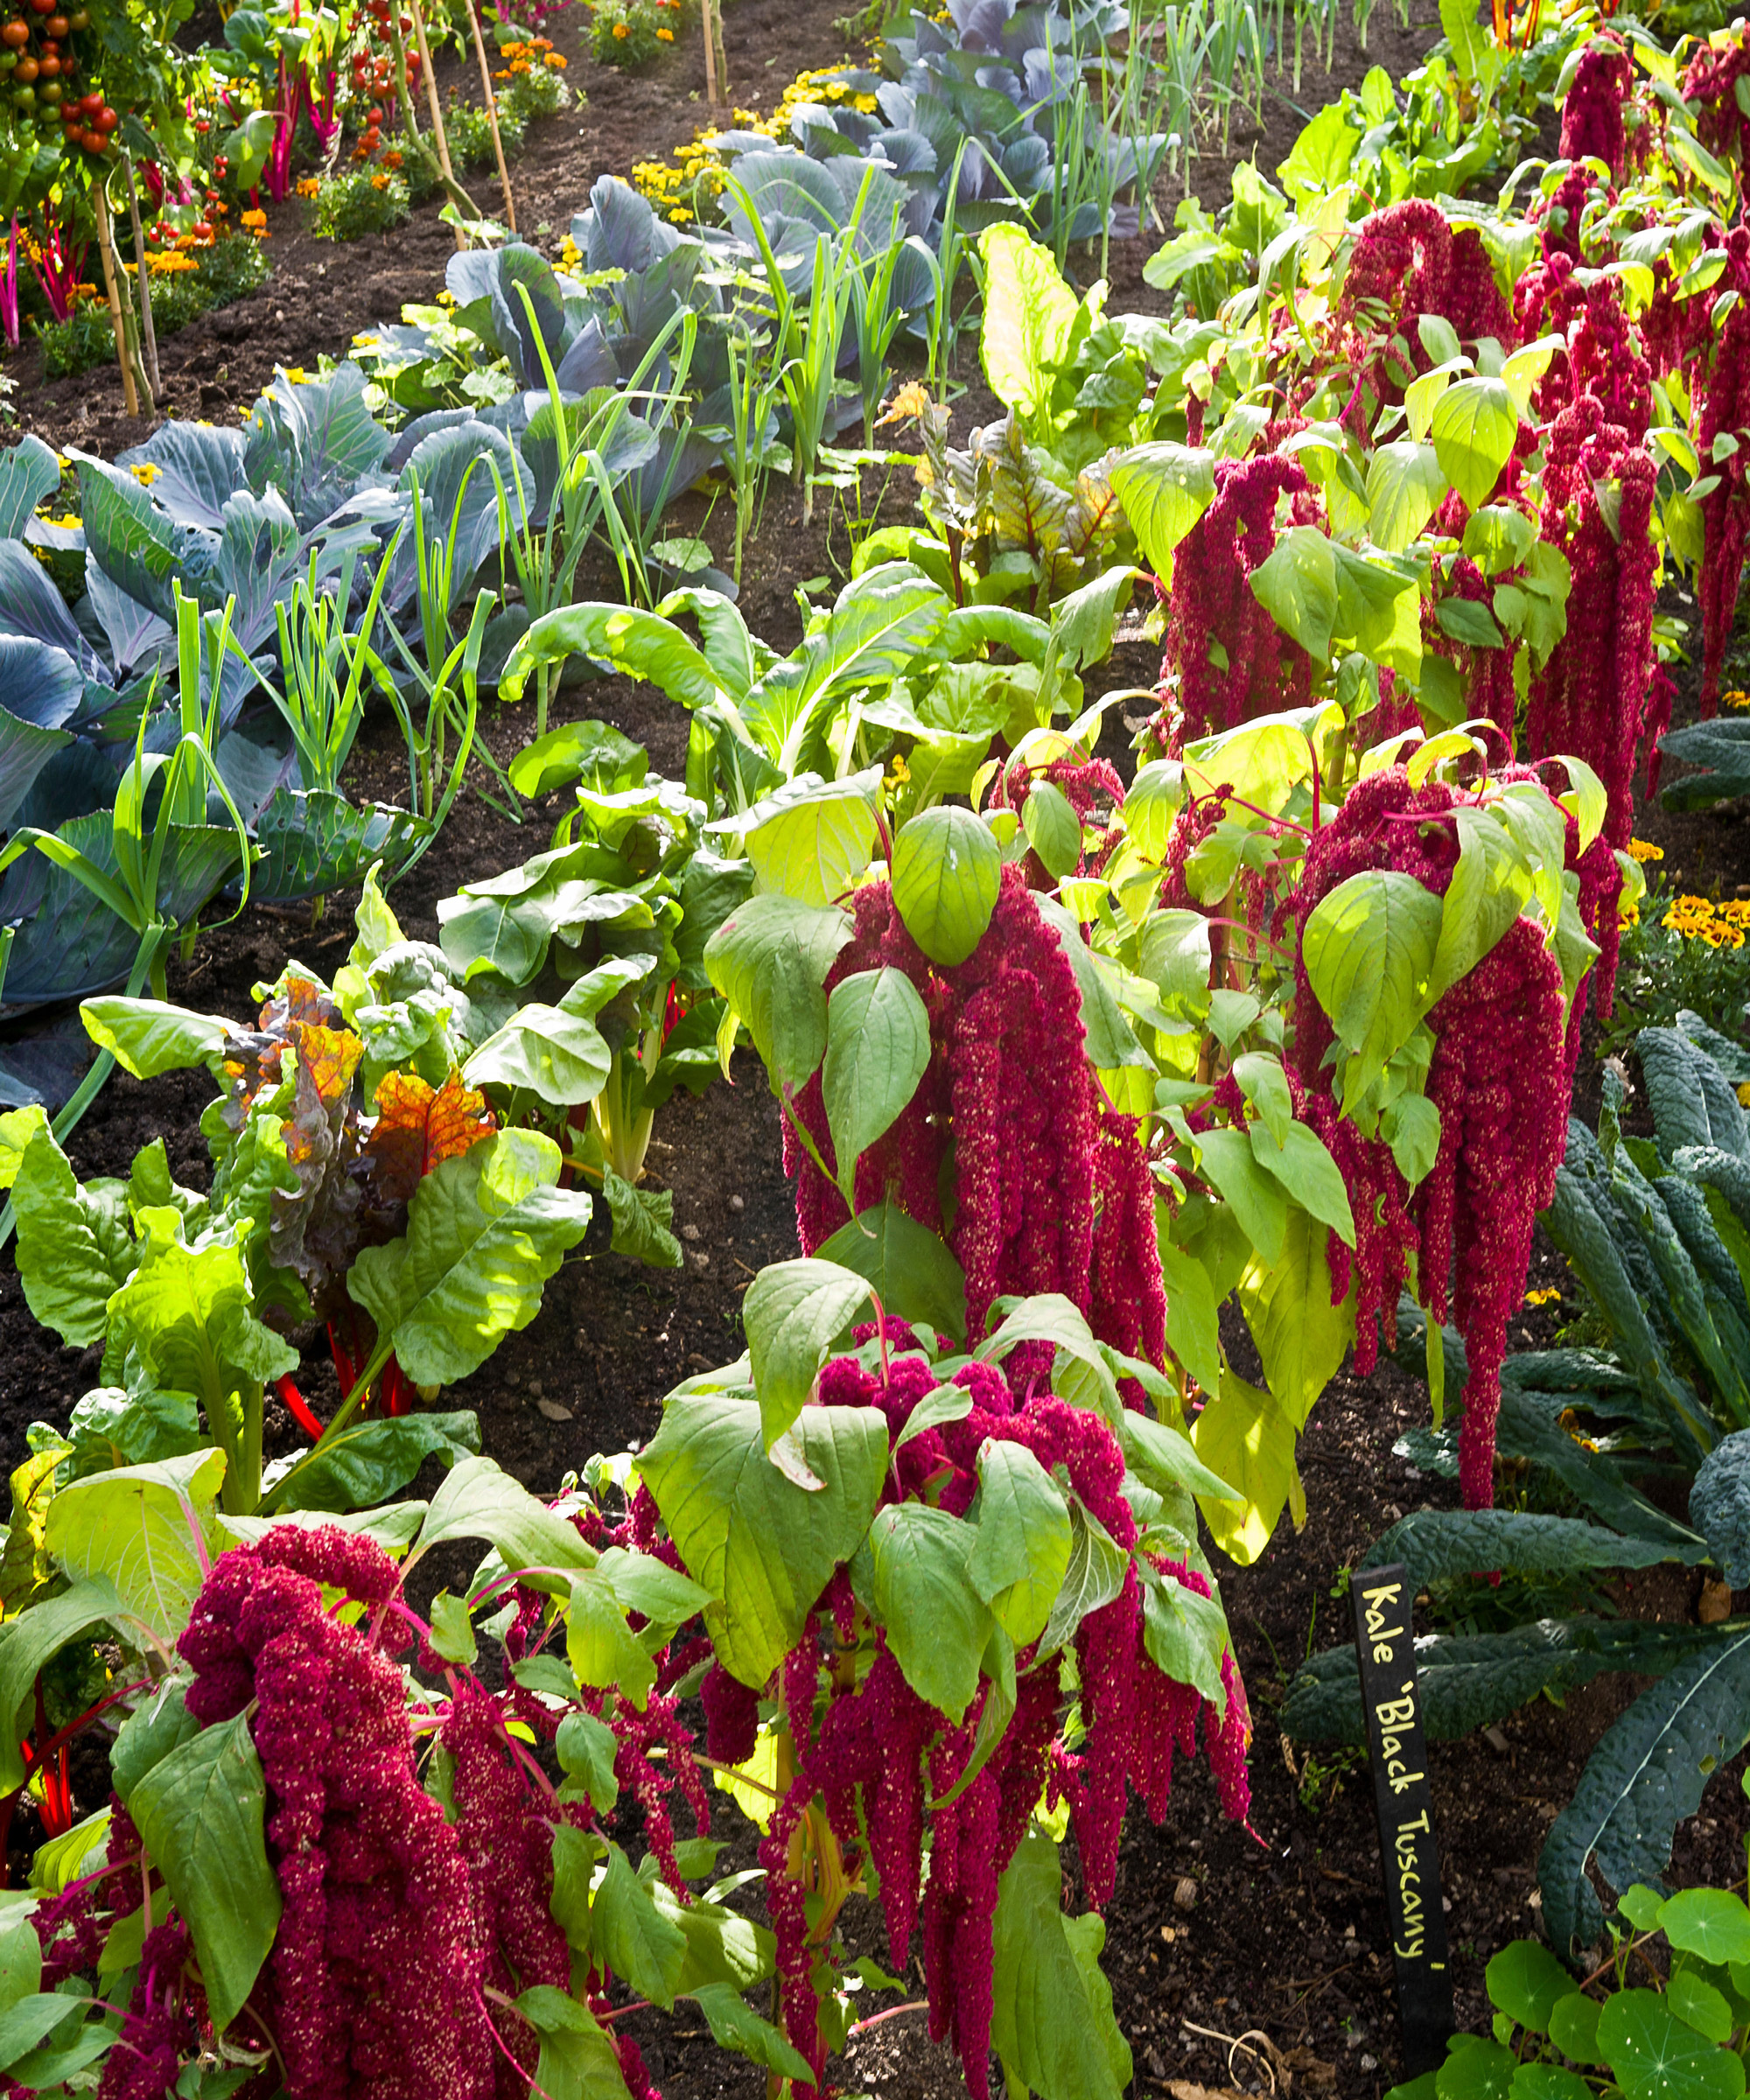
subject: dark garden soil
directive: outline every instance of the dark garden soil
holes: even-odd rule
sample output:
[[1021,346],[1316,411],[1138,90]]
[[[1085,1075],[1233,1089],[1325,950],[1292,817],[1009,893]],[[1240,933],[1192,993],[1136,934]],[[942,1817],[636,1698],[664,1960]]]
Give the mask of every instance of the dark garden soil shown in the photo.
[[[1133,1808],[1110,1919],[1107,1965],[1143,2093],[1235,2087],[1250,2093],[1376,2096],[1401,2074],[1369,1785],[1358,1759],[1310,1759],[1285,1745],[1274,1718],[1289,1674],[1307,1652],[1348,1638],[1346,1569],[1410,1506],[1450,1494],[1391,1454],[1394,1439],[1427,1416],[1423,1386],[1387,1366],[1365,1381],[1340,1376],[1322,1402],[1299,1450],[1309,1520],[1298,1536],[1285,1525],[1256,1569],[1222,1568],[1222,1590],[1256,1720],[1250,1829],[1224,1823],[1205,1765],[1183,1768],[1167,1824],[1158,1831]],[[551,1283],[539,1318],[444,1403],[479,1410],[484,1448],[536,1491],[550,1493],[591,1454],[648,1439],[676,1381],[739,1352],[739,1296],[761,1265],[797,1251],[774,1105],[756,1059],[739,1053],[731,1084],[675,1101],[659,1116],[649,1178],[673,1189],[684,1270],[652,1271],[609,1253],[605,1220]],[[1596,1740],[1636,1687],[1606,1678],[1558,1707],[1540,1704],[1469,1742],[1435,1746],[1431,1759],[1461,2022],[1482,2024],[1482,1967],[1504,1941],[1537,1928],[1533,1871],[1542,1840]],[[290,206],[274,217],[274,279],[256,297],[199,322],[164,346],[172,411],[227,420],[283,365],[343,354],[353,332],[436,290],[452,239],[430,206],[387,238],[344,247],[312,241]],[[577,8],[547,25],[588,102],[537,127],[513,173],[520,225],[555,246],[596,177],[680,145],[707,117],[696,45],[638,80],[593,66]],[[329,976],[350,940],[352,897],[340,896],[321,922],[260,908],[202,937],[190,966],[172,966],[172,998],[240,1018],[290,957]],[[794,491],[778,486],[748,554],[742,602],[752,629],[783,648],[800,637],[799,584],[836,588],[850,561],[847,516],[824,505],[805,529]],[[69,1143],[80,1174],[124,1173],[136,1148],[162,1135],[179,1180],[204,1184],[204,1074],[142,1084],[116,1074]],[[95,1354],[60,1350],[27,1313],[10,1255],[0,1258],[0,1454],[17,1464],[32,1420],[60,1423],[95,1377]],[[471,794],[392,900],[410,937],[435,938],[437,900],[544,847],[559,807],[536,807],[518,827]],[[847,55],[826,6],[797,0],[731,0],[726,25],[733,101],[767,108],[797,70]],[[1272,92],[1261,131],[1236,126],[1231,149],[1272,169],[1309,111],[1377,63],[1398,76],[1427,48],[1432,7],[1418,0],[1411,30],[1382,10],[1364,55],[1344,31],[1335,75],[1309,66],[1296,108]],[[886,2100],[947,2100],[962,2090],[949,2053],[928,2042],[923,2012],[909,2009],[854,2039],[843,2079]],[[146,433],[123,418],[113,372],[44,386],[28,354],[12,363],[22,422],[53,441],[112,452]],[[1664,849],[1668,884],[1750,895],[1750,813],[1741,808],[1679,819],[1648,807],[1639,829]],[[762,2075],[674,2022],[640,2020],[641,2044],[669,2100],[756,2099]],[[686,718],[652,691],[614,676],[561,690],[554,718],[599,716],[648,745],[654,770],[682,773]],[[1746,1822],[1738,1762],[1716,1776],[1676,1849],[1676,1882],[1739,1879]],[[348,780],[355,794],[404,802],[407,780],[390,722],[368,723]],[[1700,1578],[1655,1572],[1615,1587],[1618,1610],[1662,1620],[1692,1616]],[[1113,253],[1113,310],[1158,305],[1139,276],[1151,238]],[[914,489],[905,470],[864,482],[864,525],[906,516]],[[1158,653],[1138,638],[1121,640],[1102,688],[1152,685]],[[319,1415],[339,1397],[324,1347],[310,1334],[300,1383]],[[504,760],[532,733],[527,713],[506,711],[484,724],[487,743]],[[83,1806],[103,1798],[106,1762],[94,1744],[74,1772]],[[1228,160],[1196,163],[1194,186],[1208,204],[1225,195]],[[993,411],[976,387],[956,409],[955,438]],[[1104,752],[1130,770],[1122,707],[1109,714]],[[852,1900],[846,1930],[880,1958],[865,1902]],[[704,530],[723,558],[724,518],[700,505],[682,528]],[[1553,1308],[1529,1312],[1518,1344],[1550,1339]],[[1541,1244],[1530,1283],[1560,1283],[1564,1265]],[[293,1426],[270,1401],[270,1451],[290,1447]],[[1579,1106],[1596,1110],[1599,1066],[1589,1045]],[[483,209],[496,210],[493,180],[473,180]]]

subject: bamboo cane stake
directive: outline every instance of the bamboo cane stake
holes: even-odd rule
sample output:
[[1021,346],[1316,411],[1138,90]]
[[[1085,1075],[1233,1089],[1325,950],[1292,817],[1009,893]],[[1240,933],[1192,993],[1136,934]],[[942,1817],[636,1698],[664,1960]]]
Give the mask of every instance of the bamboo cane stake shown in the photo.
[[507,223],[514,234],[517,230],[515,213],[500,130],[494,91],[480,21],[472,0],[466,0],[472,38],[480,67],[485,102],[506,211]]
[[131,417],[137,417],[141,410],[130,354],[115,262],[111,252],[111,228],[103,186],[99,182],[93,189],[99,250],[121,372],[126,413]]
[[712,0],[702,0],[701,10],[705,65],[707,101],[712,106],[718,106],[719,99],[717,74],[715,44],[712,29]]
[[[411,11],[438,156],[444,176],[453,180],[453,172],[423,11],[419,0],[411,0]],[[465,249],[468,242],[459,225],[454,230],[458,252]]]
[[142,338],[146,377],[154,406],[164,396],[152,312],[144,240],[130,155],[123,160],[138,286]]

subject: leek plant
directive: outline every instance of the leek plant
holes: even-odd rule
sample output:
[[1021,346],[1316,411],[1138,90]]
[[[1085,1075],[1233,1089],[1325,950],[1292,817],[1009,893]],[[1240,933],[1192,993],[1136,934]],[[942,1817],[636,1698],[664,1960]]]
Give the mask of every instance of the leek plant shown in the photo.
[[399,530],[381,561],[360,626],[349,634],[346,610],[350,602],[355,550],[348,550],[332,593],[318,585],[316,554],[312,554],[307,577],[298,579],[290,606],[283,600],[275,605],[284,693],[262,682],[290,729],[304,788],[340,793],[340,779],[363,718],[369,649],[391,564],[401,540]]

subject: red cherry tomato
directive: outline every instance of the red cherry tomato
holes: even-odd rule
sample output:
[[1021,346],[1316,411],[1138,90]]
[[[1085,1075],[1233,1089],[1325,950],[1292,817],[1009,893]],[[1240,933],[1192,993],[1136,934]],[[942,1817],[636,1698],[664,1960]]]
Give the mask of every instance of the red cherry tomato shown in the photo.
[[61,71],[61,62],[58,54],[49,51],[39,60],[40,77],[46,80],[58,80]]
[[29,41],[31,33],[28,24],[19,18],[7,22],[0,30],[0,42],[11,50],[22,50]]
[[38,78],[39,70],[38,60],[27,56],[20,59],[14,74],[15,80],[21,85],[32,85]]
[[118,114],[113,108],[104,106],[92,120],[92,130],[106,137],[116,129],[120,120]]
[[46,32],[50,38],[59,40],[64,39],[70,34],[70,24],[67,17],[57,15],[51,18],[46,25]]

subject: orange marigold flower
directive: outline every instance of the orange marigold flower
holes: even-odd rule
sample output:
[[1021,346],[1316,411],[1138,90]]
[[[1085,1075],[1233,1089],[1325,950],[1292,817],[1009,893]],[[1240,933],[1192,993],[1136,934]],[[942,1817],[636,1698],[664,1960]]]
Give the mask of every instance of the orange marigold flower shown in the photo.
[[671,30],[665,27],[656,29],[655,34],[658,39],[668,43],[674,43],[674,33]]
[[616,39],[626,39],[629,34],[628,25],[623,22],[613,24],[612,33]]
[[543,58],[543,64],[550,68],[563,71],[567,69],[568,62],[564,54],[550,51]]

